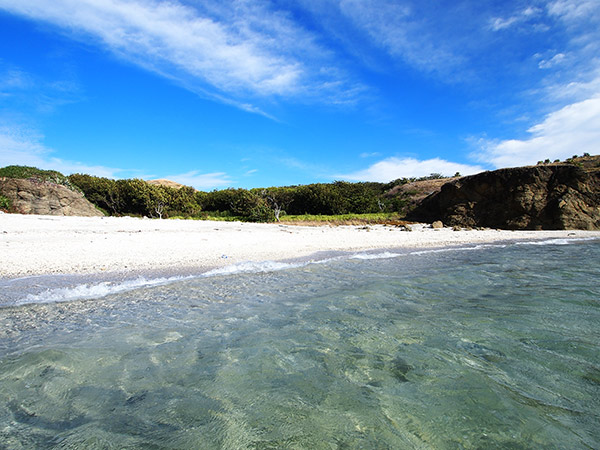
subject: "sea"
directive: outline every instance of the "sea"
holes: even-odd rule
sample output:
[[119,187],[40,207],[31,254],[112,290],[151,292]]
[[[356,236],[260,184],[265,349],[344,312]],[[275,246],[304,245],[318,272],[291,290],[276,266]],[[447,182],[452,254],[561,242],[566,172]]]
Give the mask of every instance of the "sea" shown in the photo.
[[0,449],[525,449],[600,449],[600,239],[552,239],[433,249],[416,249],[325,255],[302,261],[245,263],[198,274],[143,275],[133,278],[36,277],[0,280]]

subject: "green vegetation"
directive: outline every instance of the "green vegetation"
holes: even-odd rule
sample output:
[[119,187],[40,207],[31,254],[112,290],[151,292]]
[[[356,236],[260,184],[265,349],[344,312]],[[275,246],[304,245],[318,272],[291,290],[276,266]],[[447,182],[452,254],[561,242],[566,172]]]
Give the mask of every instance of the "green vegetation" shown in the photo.
[[391,213],[386,213],[347,214],[333,215],[313,215],[309,214],[299,215],[287,215],[282,217],[282,221],[285,223],[299,223],[297,224],[307,223],[342,224],[364,224],[393,222],[401,220],[403,218],[397,213]]
[[355,214],[390,214],[401,210],[406,204],[406,200],[400,196],[386,196],[387,192],[396,185],[406,183],[413,180],[402,179],[389,183],[351,183],[345,182],[323,183],[295,186],[249,189],[232,188],[207,192],[196,191],[189,187],[178,189],[161,186],[155,186],[138,179],[116,180],[75,173],[69,177],[69,181],[80,189],[90,201],[111,215],[130,215],[156,217],[210,218],[214,220],[237,220],[257,222],[271,222],[292,216],[307,215],[323,216]]
[[11,203],[10,199],[2,195],[0,195],[0,210],[5,211],[9,211],[11,207]]
[[115,180],[82,174],[74,174],[69,176],[69,180],[82,191],[88,200],[110,215],[126,215],[156,217],[160,218],[172,216],[194,217],[202,210],[198,201],[202,195],[189,186],[178,189],[162,186],[152,185],[140,179]]
[[363,223],[398,219],[398,212],[406,210],[410,195],[405,193],[390,195],[389,191],[395,186],[417,181],[441,178],[440,173],[420,178],[403,178],[387,183],[364,182],[354,183],[340,181],[305,185],[249,189],[232,188],[207,192],[197,191],[191,187],[176,188],[150,184],[140,179],[126,179],[116,180],[83,174],[74,174],[67,177],[58,172],[22,166],[11,166],[0,169],[0,177],[33,179],[60,184],[83,193],[88,200],[106,214],[117,216],[127,215],[160,218],[187,218],[221,220],[236,220],[258,222],[271,222],[283,220],[287,222],[322,222],[337,223],[357,220]]

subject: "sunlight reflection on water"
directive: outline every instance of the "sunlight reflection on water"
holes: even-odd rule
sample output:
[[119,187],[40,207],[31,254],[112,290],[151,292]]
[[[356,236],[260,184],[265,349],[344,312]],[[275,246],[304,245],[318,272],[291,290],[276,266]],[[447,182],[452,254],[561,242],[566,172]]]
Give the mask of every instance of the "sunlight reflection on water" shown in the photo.
[[8,448],[123,448],[442,448],[535,447],[594,448],[600,447],[600,357],[597,345],[600,319],[600,243],[588,242],[563,245],[501,247],[374,259],[348,259],[268,273],[248,273],[192,279],[109,295],[100,299],[62,303],[36,304],[0,309],[0,440]]

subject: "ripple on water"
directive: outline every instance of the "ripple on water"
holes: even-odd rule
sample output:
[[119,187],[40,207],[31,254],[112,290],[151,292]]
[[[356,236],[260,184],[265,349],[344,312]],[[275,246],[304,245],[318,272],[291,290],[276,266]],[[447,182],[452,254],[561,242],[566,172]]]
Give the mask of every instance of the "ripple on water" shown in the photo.
[[555,245],[505,246],[381,258],[345,259],[262,273],[222,274],[112,293],[99,299],[28,305],[0,309],[0,440],[6,448],[307,448],[530,448],[534,447],[593,448],[600,447],[600,356],[598,350],[600,243],[582,242]]

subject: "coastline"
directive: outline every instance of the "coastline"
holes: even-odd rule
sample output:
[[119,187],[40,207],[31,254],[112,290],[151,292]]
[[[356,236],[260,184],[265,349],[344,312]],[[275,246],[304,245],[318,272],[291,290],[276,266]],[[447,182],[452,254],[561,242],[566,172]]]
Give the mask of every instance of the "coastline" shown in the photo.
[[413,232],[386,225],[358,226],[316,227],[293,225],[183,220],[163,220],[122,217],[77,217],[0,214],[0,278],[9,279],[42,275],[93,275],[115,273],[132,274],[144,272],[183,273],[198,273],[243,263],[308,259],[313,255],[324,252],[365,252],[378,250],[436,248],[507,241],[571,238],[600,238],[600,231],[567,230],[519,231],[495,230],[471,230],[433,229],[421,224],[413,225]]

